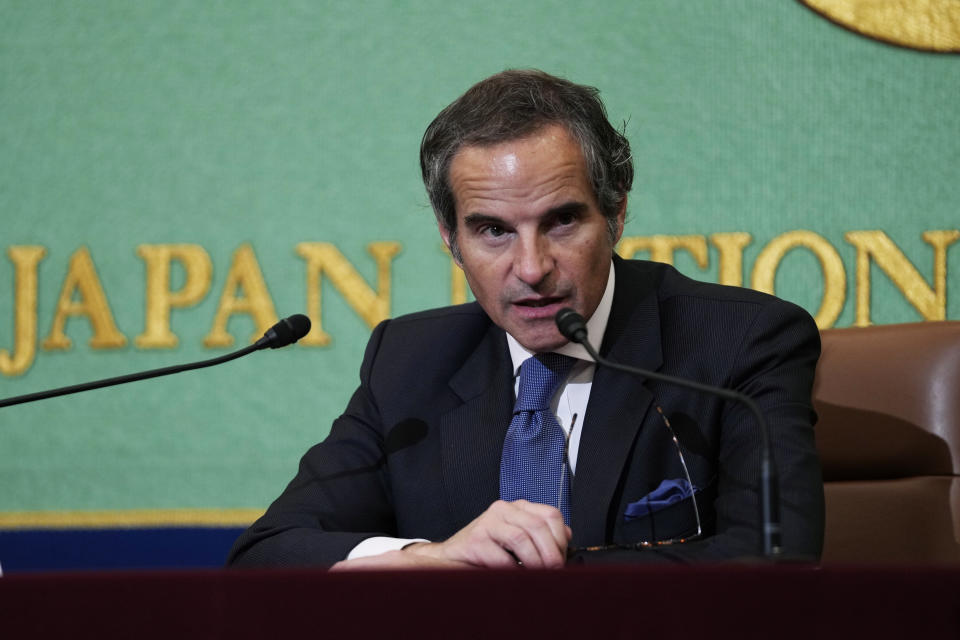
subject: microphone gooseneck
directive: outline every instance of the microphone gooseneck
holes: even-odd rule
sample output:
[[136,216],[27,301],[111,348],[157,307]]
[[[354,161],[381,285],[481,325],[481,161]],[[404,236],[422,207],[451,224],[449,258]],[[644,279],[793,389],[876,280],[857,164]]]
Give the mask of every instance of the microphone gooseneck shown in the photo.
[[304,336],[310,330],[310,319],[301,314],[296,314],[280,321],[272,327],[255,343],[231,353],[207,360],[161,368],[64,387],[8,398],[0,400],[0,408],[101,388],[203,368],[227,362],[264,348],[278,348],[295,342]]
[[757,423],[761,438],[760,486],[761,552],[766,558],[778,558],[782,552],[778,486],[779,482],[772,455],[767,423],[755,402],[748,396],[734,390],[705,384],[692,380],[619,364],[601,357],[588,340],[588,332],[584,318],[573,309],[563,308],[555,315],[555,322],[560,333],[569,340],[582,345],[597,364],[650,379],[691,389],[741,403],[751,411]]

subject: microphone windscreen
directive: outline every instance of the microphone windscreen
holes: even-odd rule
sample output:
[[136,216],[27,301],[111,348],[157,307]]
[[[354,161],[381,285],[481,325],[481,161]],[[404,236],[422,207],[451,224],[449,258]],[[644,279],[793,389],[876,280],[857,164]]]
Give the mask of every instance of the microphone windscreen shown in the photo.
[[413,418],[409,418],[399,423],[387,434],[384,444],[384,455],[390,455],[414,445],[426,438],[428,431],[428,425],[422,420]]
[[[570,341],[578,342],[586,336],[586,326],[584,318],[578,313],[570,308],[563,308],[555,315],[555,322],[561,334]],[[582,331],[582,335],[577,335]]]
[[306,315],[300,314],[294,314],[285,319],[284,322],[287,323],[290,328],[291,334],[291,342],[296,342],[307,334],[311,327],[311,321]]
[[258,342],[259,348],[269,347],[275,349],[283,347],[296,342],[308,333],[311,325],[309,318],[302,314],[295,314],[279,321],[265,333],[263,338]]

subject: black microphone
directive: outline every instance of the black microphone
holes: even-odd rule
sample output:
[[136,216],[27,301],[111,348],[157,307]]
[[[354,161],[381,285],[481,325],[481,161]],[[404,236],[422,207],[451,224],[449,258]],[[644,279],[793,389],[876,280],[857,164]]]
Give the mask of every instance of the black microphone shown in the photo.
[[590,344],[585,319],[571,308],[563,308],[555,315],[555,322],[560,333],[569,340],[582,345],[597,364],[643,377],[691,389],[742,403],[753,413],[759,428],[761,437],[761,501],[760,505],[761,531],[761,553],[768,558],[778,558],[782,552],[781,543],[781,530],[779,513],[778,476],[772,456],[767,423],[755,402],[749,397],[735,390],[714,386],[683,378],[615,363],[601,357]]
[[274,349],[283,347],[296,342],[310,331],[311,323],[309,318],[302,314],[295,314],[281,320],[269,329],[265,333],[254,345],[258,350],[268,347]]
[[89,382],[0,400],[0,408],[60,396],[157,377],[178,373],[184,371],[208,367],[230,361],[265,348],[279,348],[295,342],[308,333],[311,324],[309,318],[301,314],[296,314],[282,320],[269,329],[263,336],[253,344],[234,352],[219,357],[192,363],[178,365]]
[[342,470],[313,478],[313,482],[326,482],[347,477],[352,477],[380,470],[387,464],[390,456],[418,444],[427,437],[429,430],[427,423],[417,418],[407,418],[393,427],[384,439],[382,449],[383,453],[376,462],[370,465]]

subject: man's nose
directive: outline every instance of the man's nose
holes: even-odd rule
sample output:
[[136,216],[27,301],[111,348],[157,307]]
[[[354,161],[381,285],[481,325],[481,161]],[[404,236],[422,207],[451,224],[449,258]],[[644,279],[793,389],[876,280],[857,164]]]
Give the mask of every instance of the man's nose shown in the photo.
[[517,244],[516,253],[514,257],[514,272],[517,278],[530,286],[535,286],[542,282],[549,274],[553,270],[554,262],[548,241],[544,238],[536,236],[528,238],[521,238]]

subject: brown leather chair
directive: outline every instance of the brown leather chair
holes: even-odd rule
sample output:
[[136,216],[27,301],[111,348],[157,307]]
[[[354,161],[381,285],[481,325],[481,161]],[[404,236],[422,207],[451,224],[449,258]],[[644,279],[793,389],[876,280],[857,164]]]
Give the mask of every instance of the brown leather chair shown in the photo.
[[823,564],[960,563],[960,322],[928,322],[922,323],[824,330],[822,336],[823,349],[814,386],[814,403],[819,416],[816,433],[823,469],[826,498],[826,527]]

